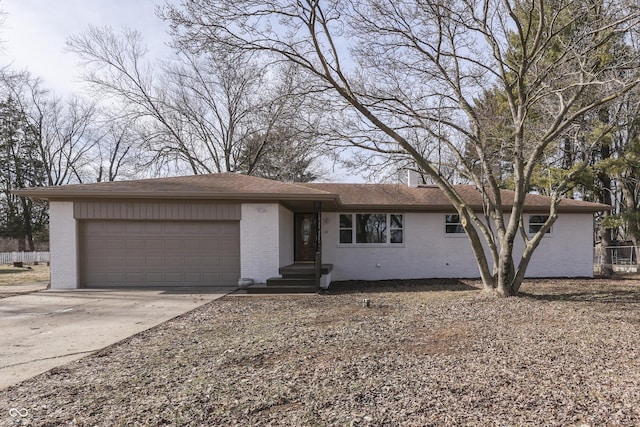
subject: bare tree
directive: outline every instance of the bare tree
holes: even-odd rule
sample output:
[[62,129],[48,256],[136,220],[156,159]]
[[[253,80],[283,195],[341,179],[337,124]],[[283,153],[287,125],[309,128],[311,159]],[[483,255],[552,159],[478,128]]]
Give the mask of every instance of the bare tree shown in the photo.
[[321,142],[326,140],[328,131],[325,121],[326,106],[310,96],[312,89],[307,86],[306,75],[297,71],[291,64],[281,64],[272,68],[272,76],[262,87],[260,102],[263,108],[251,115],[251,120],[257,124],[254,132],[249,133],[240,154],[238,171],[248,174],[283,181],[308,182],[318,178],[322,171],[315,161],[318,156],[324,153]]
[[[534,251],[557,217],[557,209],[571,176],[553,190],[548,219],[533,237],[522,233],[524,204],[534,170],[545,162],[544,152],[583,117],[624,94],[638,84],[638,56],[629,51],[612,51],[611,38],[623,38],[638,22],[638,3],[613,0],[591,2],[579,0],[509,0],[399,1],[366,0],[355,2],[308,0],[293,2],[274,0],[187,0],[180,6],[167,5],[162,15],[171,21],[174,33],[184,48],[196,51],[235,49],[264,53],[292,62],[316,77],[315,83],[338,97],[333,107],[354,109],[369,134],[378,136],[359,141],[364,148],[388,154],[405,153],[443,191],[457,211],[469,239],[486,290],[503,296],[517,294]],[[499,144],[502,158],[513,165],[514,206],[506,210],[488,147],[496,147],[493,132],[479,116],[478,96],[494,89],[504,94],[508,107],[505,117],[509,136]],[[474,212],[450,181],[444,178],[424,146],[444,145],[485,198],[485,213]],[[481,167],[473,169],[464,156],[469,146],[474,150]],[[516,261],[513,250],[518,235],[524,239],[525,250]]]
[[48,218],[48,210],[45,202],[37,202],[12,194],[12,190],[29,186],[58,185],[80,182],[88,179],[89,167],[94,161],[96,148],[102,138],[96,127],[97,111],[93,103],[74,97],[63,100],[43,88],[40,79],[34,78],[27,72],[15,72],[7,69],[2,74],[0,89],[3,99],[3,114],[6,118],[0,143],[3,148],[3,192],[0,198],[3,221],[2,234],[17,238],[19,250],[34,250],[34,234],[46,233]]
[[[634,246],[638,246],[640,238],[640,89],[636,89],[617,101],[611,108],[615,114],[616,119],[611,136],[600,149],[595,167],[596,176],[602,184],[602,197],[607,198],[614,208],[612,213],[603,217],[601,234],[603,251],[610,258],[610,253],[606,248],[616,240],[623,241],[630,240]],[[611,259],[605,259],[602,264],[611,264]]]
[[45,182],[42,163],[38,156],[37,142],[38,138],[37,129],[33,126],[15,98],[10,95],[0,102],[0,237],[16,238],[18,243],[18,251],[34,250],[34,234],[46,227],[47,217],[46,212],[41,203],[13,194],[12,189],[41,185]]
[[[254,174],[261,172],[253,166],[265,159],[275,130],[290,128],[291,116],[298,118],[308,110],[293,110],[292,99],[301,99],[297,106],[304,104],[304,93],[284,93],[268,90],[270,79],[275,77],[249,54],[226,50],[204,55],[183,52],[156,67],[145,61],[145,51],[139,33],[125,29],[121,35],[116,35],[111,29],[91,27],[84,33],[68,40],[68,47],[80,57],[87,70],[85,78],[96,93],[124,106],[127,119],[138,127],[138,134],[146,149],[153,154],[149,164],[178,173],[184,170],[194,174],[233,171]],[[316,147],[311,144],[305,144],[305,157]],[[315,129],[309,125],[305,130],[307,135],[312,135]],[[259,140],[259,149],[253,149]],[[254,146],[248,151],[249,143]]]
[[[115,117],[104,117],[98,123],[102,131],[101,139],[94,149],[94,158],[90,165],[90,179],[98,182],[109,181],[115,181],[122,178],[131,179],[139,178],[145,168],[149,161],[138,143],[139,137],[135,124],[125,118]],[[149,177],[154,174],[145,174]]]
[[95,103],[76,97],[63,100],[44,88],[40,79],[32,77],[28,72],[8,74],[4,80],[4,91],[12,95],[28,119],[31,127],[35,128],[37,156],[42,162],[46,178],[46,185],[60,185],[88,180],[85,173],[94,156],[93,152],[102,137],[95,125],[99,115]]

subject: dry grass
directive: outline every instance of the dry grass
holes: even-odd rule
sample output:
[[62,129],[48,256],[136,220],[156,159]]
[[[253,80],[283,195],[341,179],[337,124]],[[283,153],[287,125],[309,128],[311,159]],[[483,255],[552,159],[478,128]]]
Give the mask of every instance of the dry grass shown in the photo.
[[0,286],[13,285],[17,285],[26,283],[47,282],[49,281],[49,268],[46,264],[32,265],[25,265],[25,267],[14,267],[10,265],[0,265]]
[[[35,426],[214,425],[246,425],[326,426],[343,425],[476,426],[640,426],[640,282],[633,280],[547,280],[526,283],[522,298],[494,299],[475,289],[476,281],[435,281],[403,283],[350,283],[337,286],[331,295],[293,296],[228,296],[90,356],[0,392],[0,425],[20,425],[21,421]],[[5,415],[12,408],[26,408],[29,414],[23,421]],[[361,301],[366,298],[372,302],[368,309]]]

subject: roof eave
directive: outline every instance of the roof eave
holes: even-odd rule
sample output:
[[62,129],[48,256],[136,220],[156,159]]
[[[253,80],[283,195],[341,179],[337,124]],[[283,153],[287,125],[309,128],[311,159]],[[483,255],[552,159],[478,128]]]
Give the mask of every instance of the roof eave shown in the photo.
[[[323,192],[316,194],[256,193],[210,193],[197,191],[191,192],[177,192],[173,191],[159,192],[121,191],[114,192],[94,191],[77,192],[61,191],[57,188],[49,188],[47,192],[34,188],[13,190],[12,193],[21,196],[52,201],[67,201],[87,199],[99,199],[186,200],[216,200],[239,201],[331,201],[335,203],[336,209],[348,211],[366,210],[403,211],[426,212],[447,212],[455,210],[453,205],[438,204],[434,205],[400,204],[346,204],[341,201],[338,194]],[[585,205],[566,206],[561,203],[558,207],[558,213],[581,213],[609,211],[613,208],[608,205],[592,203]],[[550,206],[530,205],[524,205],[524,212],[548,212]],[[483,207],[479,205],[472,205],[471,208],[475,211],[482,211]],[[504,205],[506,214],[512,205]]]
[[144,199],[197,200],[271,200],[275,201],[282,200],[327,200],[331,201],[339,199],[337,195],[327,193],[323,194],[297,194],[275,193],[216,193],[194,192],[147,192],[143,193],[139,192],[92,192],[72,193],[64,191],[41,191],[25,189],[12,191],[12,193],[21,196],[35,198],[43,200],[68,200],[91,199]]
[[[347,211],[366,211],[377,210],[388,211],[425,212],[455,212],[454,205],[409,205],[357,204],[348,204],[340,203],[337,208]],[[606,211],[612,208],[606,205],[590,205],[588,206],[558,206],[558,213],[592,213]],[[549,206],[541,206],[531,205],[529,206],[524,206],[524,213],[540,213],[549,212]],[[475,212],[480,212],[484,209],[482,205],[471,205],[470,208]],[[512,206],[508,205],[503,206],[504,214],[508,214]]]

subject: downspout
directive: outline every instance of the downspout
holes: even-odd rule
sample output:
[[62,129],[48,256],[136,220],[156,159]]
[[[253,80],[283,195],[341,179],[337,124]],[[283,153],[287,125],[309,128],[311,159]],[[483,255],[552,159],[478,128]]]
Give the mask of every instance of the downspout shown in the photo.
[[322,258],[321,226],[321,202],[315,201],[313,204],[313,209],[316,216],[316,240],[315,257],[314,261],[315,285],[317,292],[321,292],[321,280]]

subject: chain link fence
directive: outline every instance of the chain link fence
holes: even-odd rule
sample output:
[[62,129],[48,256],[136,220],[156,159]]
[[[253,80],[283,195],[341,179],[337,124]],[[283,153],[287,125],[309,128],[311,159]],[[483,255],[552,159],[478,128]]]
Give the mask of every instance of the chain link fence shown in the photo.
[[[614,272],[631,273],[639,272],[638,259],[638,255],[640,247],[634,246],[613,246],[605,248],[598,246],[594,248],[594,272],[597,274],[602,272],[603,268],[610,266]],[[608,258],[611,262],[606,262]],[[610,255],[608,257],[604,255]]]

